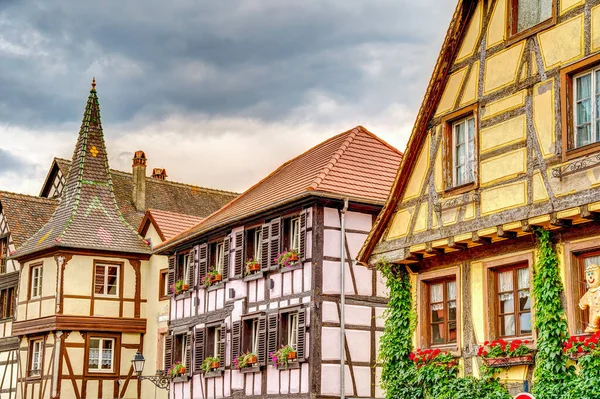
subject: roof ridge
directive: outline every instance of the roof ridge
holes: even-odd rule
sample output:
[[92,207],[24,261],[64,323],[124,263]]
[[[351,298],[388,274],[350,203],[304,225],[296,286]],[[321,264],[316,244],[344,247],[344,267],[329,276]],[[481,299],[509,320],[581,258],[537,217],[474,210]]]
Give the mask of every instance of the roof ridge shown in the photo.
[[357,128],[355,127],[353,130],[344,133],[348,133],[348,136],[341,145],[339,149],[335,151],[330,160],[328,164],[324,166],[322,170],[317,175],[313,181],[306,189],[316,191],[322,182],[336,165],[337,161],[341,158],[356,136],[356,132]]
[[0,195],[4,195],[12,197],[16,197],[25,199],[30,200],[35,200],[41,202],[46,202],[50,204],[51,203],[53,204],[58,203],[58,200],[53,198],[49,198],[36,196],[22,193],[18,193],[2,190],[0,190]]
[[[161,184],[167,184],[179,186],[189,187],[209,192],[220,193],[235,195],[239,195],[239,193],[231,191],[211,188],[200,186],[190,184],[186,183],[169,180],[162,180],[153,178],[150,176],[146,176],[146,180],[150,180],[153,182],[157,182]],[[109,168],[110,172],[119,174],[124,175],[132,175],[132,173],[116,169]],[[58,160],[65,161],[70,164],[71,161],[56,157],[53,159]]]
[[363,126],[359,125],[355,128],[359,130],[380,142],[393,151],[399,153],[397,154],[403,155],[403,152],[397,149],[397,148],[378,136],[371,132]]

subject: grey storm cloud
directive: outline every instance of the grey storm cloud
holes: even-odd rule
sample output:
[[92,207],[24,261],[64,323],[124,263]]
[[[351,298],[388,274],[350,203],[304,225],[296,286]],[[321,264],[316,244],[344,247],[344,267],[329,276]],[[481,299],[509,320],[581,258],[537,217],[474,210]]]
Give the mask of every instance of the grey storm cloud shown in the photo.
[[313,118],[316,123],[329,123],[339,114],[312,115],[306,107],[317,93],[341,103],[356,103],[365,114],[379,112],[394,101],[415,110],[420,102],[456,0],[284,0],[251,0],[203,1],[192,0],[98,1],[94,2],[74,0],[30,1],[0,1],[0,122],[34,129],[71,122],[80,118],[90,78],[96,75],[103,117],[117,123],[135,120],[158,120],[172,113],[243,117],[269,121]]
[[4,150],[0,148],[0,176],[5,175],[11,173],[24,173],[29,174],[31,167],[29,163],[16,156],[8,151]]

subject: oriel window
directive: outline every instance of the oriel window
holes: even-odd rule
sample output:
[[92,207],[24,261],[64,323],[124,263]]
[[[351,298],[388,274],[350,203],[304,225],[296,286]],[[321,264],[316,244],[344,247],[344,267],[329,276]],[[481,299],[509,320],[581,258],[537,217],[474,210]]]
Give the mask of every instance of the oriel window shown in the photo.
[[115,265],[95,265],[95,287],[94,289],[95,295],[104,296],[117,296],[118,294],[119,266]]
[[115,340],[112,338],[96,338],[92,337],[89,341],[88,371],[101,372],[113,372],[114,354],[114,346]]

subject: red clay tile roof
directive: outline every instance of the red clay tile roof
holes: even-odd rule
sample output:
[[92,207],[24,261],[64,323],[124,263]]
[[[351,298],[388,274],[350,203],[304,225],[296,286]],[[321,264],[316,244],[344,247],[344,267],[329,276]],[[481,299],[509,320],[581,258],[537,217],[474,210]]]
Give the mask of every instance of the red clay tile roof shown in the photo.
[[143,235],[146,233],[149,223],[153,223],[159,235],[163,241],[168,240],[196,225],[201,222],[205,218],[160,210],[152,209],[148,209],[138,231]]
[[54,247],[81,248],[116,252],[139,253],[150,253],[149,245],[123,217],[120,212],[113,191],[113,185],[109,169],[100,116],[100,109],[96,91],[93,84],[84,113],[82,123],[65,186],[58,205],[50,220],[18,249],[13,256],[17,258],[35,253]]
[[[204,218],[216,211],[238,196],[238,193],[196,186],[165,180],[146,177],[146,198],[145,202],[148,209],[158,210]],[[120,210],[123,216],[132,226],[139,227],[144,217],[145,212],[136,210],[132,200],[133,178],[131,173],[110,169],[115,197]],[[57,168],[61,170],[63,177],[67,175],[71,162],[60,158],[55,158],[51,168],[50,175]],[[42,190],[42,194],[48,190],[47,185],[52,183],[46,182]]]
[[16,248],[20,247],[23,243],[44,225],[51,217],[58,203],[57,199],[50,199],[26,195],[0,191],[0,210],[4,213],[13,242]]
[[282,204],[305,196],[316,195],[334,196],[339,198],[348,197],[353,201],[378,204],[384,204],[403,155],[399,151],[362,127],[362,125],[333,137],[316,146],[297,157],[287,162],[238,197],[196,226],[171,240],[159,245],[162,249],[208,231],[213,228],[274,208]]

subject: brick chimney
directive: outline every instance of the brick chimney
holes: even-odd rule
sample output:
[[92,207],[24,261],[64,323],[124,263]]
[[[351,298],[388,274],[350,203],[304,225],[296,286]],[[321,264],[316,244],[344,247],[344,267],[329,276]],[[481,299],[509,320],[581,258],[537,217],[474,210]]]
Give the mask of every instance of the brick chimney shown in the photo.
[[166,180],[167,175],[166,170],[167,169],[158,168],[154,168],[152,174],[152,178],[160,180]]
[[138,211],[145,211],[145,195],[146,173],[146,167],[147,159],[144,152],[140,150],[135,152],[133,160],[132,168],[133,180],[133,186],[132,197],[133,203]]

